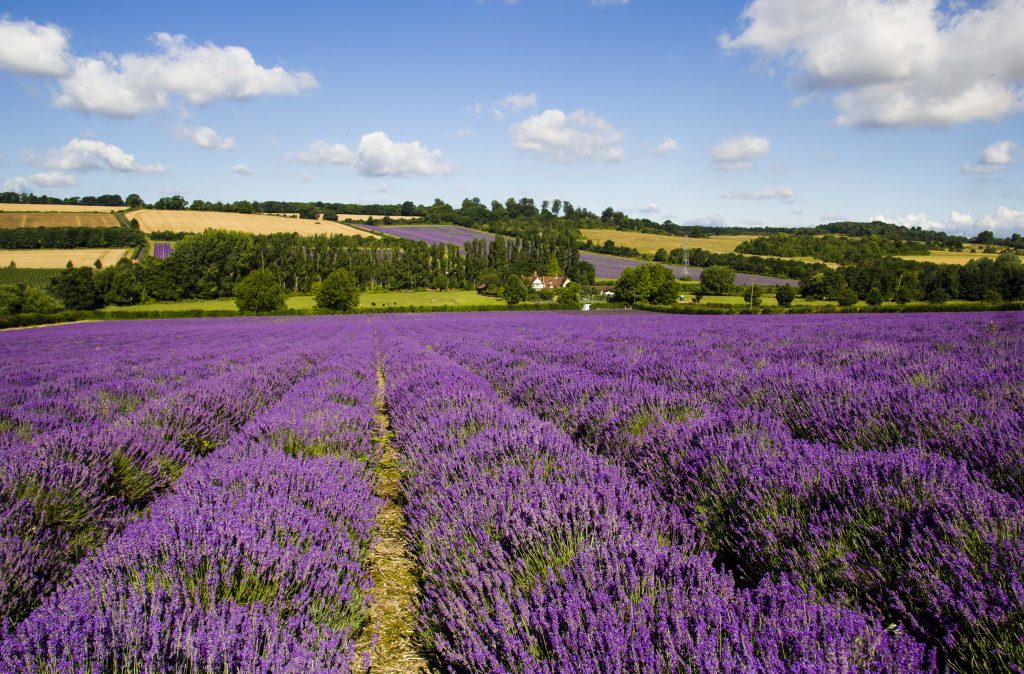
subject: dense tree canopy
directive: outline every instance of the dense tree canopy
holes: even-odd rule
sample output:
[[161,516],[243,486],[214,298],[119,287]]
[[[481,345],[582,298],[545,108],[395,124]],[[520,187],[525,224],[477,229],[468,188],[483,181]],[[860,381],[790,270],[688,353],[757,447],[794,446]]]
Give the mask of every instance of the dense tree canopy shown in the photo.
[[318,307],[336,311],[352,311],[358,306],[360,293],[358,281],[354,275],[347,269],[337,269],[327,276],[322,283],[315,287],[314,294]]
[[239,310],[248,313],[267,313],[282,309],[285,304],[285,295],[280,283],[271,271],[259,269],[249,273],[234,286],[234,296]]

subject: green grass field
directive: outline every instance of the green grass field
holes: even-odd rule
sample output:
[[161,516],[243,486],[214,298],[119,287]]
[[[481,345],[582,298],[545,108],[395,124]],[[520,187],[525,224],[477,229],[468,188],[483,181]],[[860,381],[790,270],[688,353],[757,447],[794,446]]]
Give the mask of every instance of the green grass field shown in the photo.
[[[360,308],[439,306],[474,306],[503,304],[503,301],[497,298],[480,295],[474,291],[458,290],[439,291],[421,290],[412,291],[393,291],[363,292],[360,297]],[[102,311],[191,311],[195,310],[210,311],[231,311],[237,308],[233,297],[205,300],[189,300],[177,302],[159,302],[122,307],[110,306]],[[286,302],[288,309],[315,309],[315,299],[310,295],[296,295],[288,298]]]

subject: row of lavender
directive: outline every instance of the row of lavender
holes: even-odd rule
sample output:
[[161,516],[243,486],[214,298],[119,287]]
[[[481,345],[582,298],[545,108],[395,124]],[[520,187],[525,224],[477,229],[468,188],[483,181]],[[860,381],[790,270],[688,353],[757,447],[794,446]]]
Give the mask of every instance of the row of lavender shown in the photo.
[[[555,426],[501,400],[488,382],[437,351],[487,334],[487,321],[388,319],[381,331],[387,376],[387,402],[397,441],[406,458],[406,510],[424,587],[419,619],[424,640],[454,672],[904,672],[933,670],[935,666],[921,645],[864,614],[823,601],[781,576],[745,589],[735,587],[730,575],[717,572],[698,531],[666,506],[659,494],[623,469],[582,448]],[[525,322],[500,326],[511,330],[532,325],[539,317],[531,315]]]
[[[266,357],[239,360],[240,367],[150,401],[84,440],[58,447],[43,434],[27,446],[41,458],[12,471],[11,485],[34,479],[45,499],[24,494],[24,489],[3,493],[3,505],[26,511],[26,525],[5,541],[50,554],[70,528],[66,518],[49,524],[49,538],[30,529],[32,511],[52,509],[53,494],[73,494],[79,518],[97,533],[87,546],[52,553],[60,558],[50,569],[28,568],[8,586],[25,601],[42,604],[17,625],[7,624],[0,650],[3,671],[347,671],[354,662],[353,637],[365,621],[371,582],[363,566],[377,506],[367,481],[375,453],[372,437],[375,392],[372,344],[367,328],[306,321],[284,326],[265,321],[246,321],[245,329]],[[142,518],[126,525],[140,504],[110,489],[119,483],[112,452],[124,452],[115,428],[145,455],[135,478],[172,453],[186,470],[170,492],[149,489]],[[207,346],[228,339],[243,325],[228,322],[202,335]],[[77,482],[49,465],[68,458],[75,464]],[[122,530],[74,567],[74,559],[123,526]],[[197,338],[198,325],[183,322],[172,328]],[[71,578],[52,594],[46,595],[65,575]],[[146,485],[170,486],[170,478]],[[35,580],[35,595],[24,591]],[[71,512],[70,501],[59,512]]]
[[[16,403],[3,408],[2,416],[15,421],[0,437],[0,572],[6,580],[0,592],[0,620],[18,622],[63,579],[82,555],[102,544],[110,533],[122,527],[181,474],[184,468],[227,441],[255,412],[280,397],[324,351],[316,333],[297,341],[288,332],[270,331],[257,349],[238,338],[224,339],[232,329],[229,325],[207,326],[206,333],[196,334],[191,325],[179,323],[174,333],[196,345],[191,349],[176,349],[167,357],[170,339],[155,335],[153,367],[125,376],[132,362],[118,362],[125,354],[118,343],[123,339],[128,349],[137,349],[156,325],[140,326],[131,340],[115,332],[110,349],[75,351],[73,345],[63,345],[68,375],[7,392]],[[47,348],[58,349],[63,334],[79,341],[83,350],[113,332],[106,326],[89,330],[54,329],[32,341],[45,359]],[[111,391],[130,392],[137,403],[115,411],[107,407]],[[204,365],[180,366],[177,362],[191,359]],[[146,385],[146,374],[160,381]],[[67,364],[86,365],[81,371]]]
[[497,325],[467,319],[450,339],[452,325],[427,324],[427,339],[434,347],[487,376],[508,400],[553,421],[588,448],[631,470],[703,536],[704,545],[746,585],[784,574],[840,604],[851,605],[901,625],[937,650],[943,663],[962,671],[1018,671],[1024,664],[1024,516],[1019,489],[1024,441],[1022,356],[1024,324],[1014,316],[902,318],[837,323],[833,319],[758,321],[645,318],[601,323],[545,315],[529,326],[503,317]]

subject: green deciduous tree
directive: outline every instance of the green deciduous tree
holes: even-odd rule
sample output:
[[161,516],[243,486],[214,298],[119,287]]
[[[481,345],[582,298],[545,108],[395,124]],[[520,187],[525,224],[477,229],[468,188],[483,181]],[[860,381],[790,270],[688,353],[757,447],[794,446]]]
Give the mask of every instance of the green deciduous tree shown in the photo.
[[285,304],[285,294],[280,282],[271,272],[264,270],[255,270],[234,285],[234,294],[237,305],[240,311],[248,313],[266,313],[283,309]]
[[562,269],[556,256],[552,253],[549,257],[545,268],[544,275],[548,276],[557,277],[562,276]]
[[788,285],[778,286],[775,292],[776,301],[780,307],[790,307],[797,296],[797,290],[793,287]]
[[502,295],[506,302],[510,305],[515,305],[526,300],[528,295],[526,287],[521,278],[515,275],[511,275],[505,279],[504,289]]
[[679,292],[679,285],[669,269],[661,265],[655,264],[650,264],[624,270],[615,284],[615,300],[628,303],[672,304],[677,300]]
[[62,270],[51,282],[51,288],[53,295],[59,299],[68,309],[79,310],[91,310],[101,308],[103,304],[103,299],[96,285],[92,269],[85,267],[76,268],[72,267]]
[[356,277],[349,271],[345,269],[337,269],[326,277],[316,290],[315,295],[317,306],[324,309],[339,311],[351,311],[359,305],[360,288]]
[[719,266],[711,266],[701,271],[701,290],[704,295],[718,295],[727,294],[733,291],[735,279],[735,271],[727,267]]
[[558,298],[558,302],[566,306],[579,307],[582,303],[582,290],[580,285],[575,282],[571,282],[559,291]]

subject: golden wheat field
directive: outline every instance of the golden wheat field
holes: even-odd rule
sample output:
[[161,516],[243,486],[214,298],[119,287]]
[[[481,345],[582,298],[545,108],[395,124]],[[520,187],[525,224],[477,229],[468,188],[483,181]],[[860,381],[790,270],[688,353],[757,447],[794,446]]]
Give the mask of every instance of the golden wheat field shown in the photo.
[[110,213],[127,210],[126,206],[113,207],[99,206],[62,205],[40,204],[20,204],[0,203],[0,212],[20,212],[25,213],[30,212],[35,213],[39,212],[58,213]]
[[38,269],[53,269],[65,267],[70,260],[74,266],[92,266],[98,258],[104,267],[111,266],[129,253],[131,249],[125,248],[108,249],[96,248],[80,248],[76,249],[4,250],[0,250],[0,267],[7,267],[13,261],[17,268]]
[[58,227],[117,227],[121,225],[113,213],[88,212],[28,212],[24,213],[10,212],[0,212],[0,228],[7,229],[13,228]]
[[272,215],[228,213],[204,211],[179,211],[142,210],[133,212],[130,216],[137,219],[143,232],[169,231],[199,233],[209,229],[219,229],[257,234],[284,233],[294,232],[304,236],[322,234],[362,235],[376,238],[377,236],[337,222],[308,220]]
[[961,252],[949,251],[931,251],[929,255],[911,255],[897,256],[902,259],[919,262],[930,262],[936,264],[965,265],[972,260],[984,258],[994,259],[999,256],[993,253],[973,252],[965,251]]
[[[589,239],[598,244],[602,244],[607,240],[612,240],[616,245],[632,247],[643,253],[653,254],[662,247],[668,251],[684,246],[683,237],[677,236],[612,230],[594,229],[581,229],[584,238]],[[691,249],[699,248],[714,253],[732,253],[739,244],[757,237],[754,235],[721,235],[705,238],[690,237],[689,244]]]

